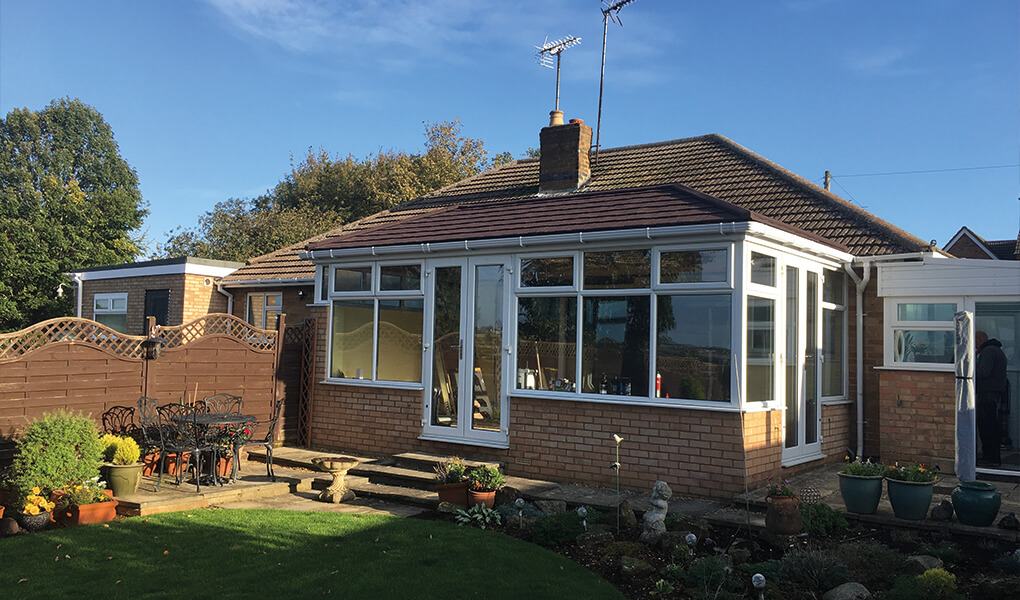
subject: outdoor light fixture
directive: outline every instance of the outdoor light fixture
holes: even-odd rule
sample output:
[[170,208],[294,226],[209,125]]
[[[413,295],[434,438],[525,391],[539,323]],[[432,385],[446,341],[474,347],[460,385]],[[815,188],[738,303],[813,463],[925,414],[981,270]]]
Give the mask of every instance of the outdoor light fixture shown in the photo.
[[585,531],[587,531],[586,516],[587,518],[587,512],[586,507],[582,506],[577,509],[578,518],[580,518]]
[[625,439],[618,434],[614,433],[612,437],[616,445],[616,461],[610,466],[616,472],[617,502],[617,507],[616,511],[617,515],[617,534],[619,534],[621,530],[620,525],[620,514],[621,510],[620,493],[620,469],[621,465],[619,459],[619,450],[621,442]]
[[766,584],[766,578],[761,573],[757,573],[752,576],[752,584],[754,588],[758,590],[759,600],[764,600],[764,591]]
[[519,513],[520,526],[523,530],[523,511],[526,504],[524,498],[517,498],[514,503],[516,508],[517,508]]
[[142,341],[141,345],[143,352],[143,358],[146,360],[153,360],[158,358],[161,354],[164,346],[167,342],[167,340],[161,337],[157,337],[153,338],[148,338]]

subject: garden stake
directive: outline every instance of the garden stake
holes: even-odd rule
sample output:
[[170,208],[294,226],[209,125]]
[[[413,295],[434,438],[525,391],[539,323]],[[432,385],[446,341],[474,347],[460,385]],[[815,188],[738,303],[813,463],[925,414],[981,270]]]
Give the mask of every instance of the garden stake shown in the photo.
[[766,585],[766,579],[761,573],[757,573],[752,576],[752,584],[754,588],[758,590],[759,600],[764,600],[764,589]]
[[517,498],[515,501],[515,505],[519,512],[520,528],[523,529],[523,511],[525,504],[524,498]]
[[621,531],[620,522],[621,502],[620,501],[620,470],[619,451],[620,443],[625,439],[617,434],[613,434],[613,438],[616,444],[616,461],[610,466],[616,471],[617,503],[617,532],[619,536]]
[[582,522],[583,527],[586,532],[587,528],[586,520],[587,512],[586,507],[582,506],[577,509],[577,513]]

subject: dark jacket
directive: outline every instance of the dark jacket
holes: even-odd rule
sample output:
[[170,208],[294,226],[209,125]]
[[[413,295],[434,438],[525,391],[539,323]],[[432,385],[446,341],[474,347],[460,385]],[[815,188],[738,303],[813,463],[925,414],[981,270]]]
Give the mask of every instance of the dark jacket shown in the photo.
[[989,339],[977,351],[976,363],[975,392],[995,392],[1004,393],[1006,389],[1006,358],[1002,349],[1002,344],[996,339]]

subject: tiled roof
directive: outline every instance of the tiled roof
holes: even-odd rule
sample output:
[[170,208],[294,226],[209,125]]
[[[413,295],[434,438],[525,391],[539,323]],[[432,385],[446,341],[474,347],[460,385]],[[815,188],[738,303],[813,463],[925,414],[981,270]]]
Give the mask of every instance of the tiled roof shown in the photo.
[[[927,242],[896,227],[720,135],[709,135],[651,144],[601,150],[597,165],[593,158],[591,178],[578,192],[600,192],[669,184],[678,184],[832,241],[858,256],[879,255],[921,251],[929,248]],[[507,206],[519,206],[517,202],[538,199],[539,159],[522,159],[463,180],[390,210],[251,261],[226,280],[266,279],[313,275],[311,263],[298,259],[298,252],[310,242],[318,248],[347,246],[347,236],[377,225],[401,221],[444,207],[456,205],[490,205],[497,202],[514,201]],[[589,206],[579,209],[582,215],[566,215],[562,208],[571,195],[558,196],[561,219],[585,216],[599,207]],[[478,235],[486,232],[479,226],[455,232],[451,226],[449,235]],[[530,233],[540,233],[543,222],[532,218]],[[612,203],[614,194],[584,195],[589,198],[599,198]]]
[[1012,240],[986,241],[985,243],[988,249],[1000,260],[1017,260],[1020,255],[1020,235],[1016,241]]
[[455,240],[459,241],[568,233],[653,228],[658,227],[752,221],[762,222],[834,246],[838,245],[775,220],[677,184],[557,195],[544,195],[492,201],[471,201],[429,209],[414,216],[378,226],[323,239],[308,244],[309,250],[433,243]]

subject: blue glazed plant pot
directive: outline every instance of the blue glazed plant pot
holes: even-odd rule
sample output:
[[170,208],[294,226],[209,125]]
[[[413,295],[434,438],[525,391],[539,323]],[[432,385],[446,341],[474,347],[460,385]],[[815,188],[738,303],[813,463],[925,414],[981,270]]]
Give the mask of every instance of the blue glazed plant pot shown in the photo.
[[875,514],[882,495],[883,476],[858,476],[839,473],[839,479],[840,491],[845,505],[848,512],[860,514]]
[[1000,508],[1001,497],[995,486],[984,482],[972,481],[961,481],[952,493],[952,503],[960,524],[982,527],[990,526],[994,521]]
[[911,520],[920,520],[926,517],[933,495],[933,482],[913,482],[887,479],[889,500],[895,516],[902,519]]

